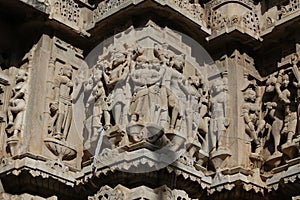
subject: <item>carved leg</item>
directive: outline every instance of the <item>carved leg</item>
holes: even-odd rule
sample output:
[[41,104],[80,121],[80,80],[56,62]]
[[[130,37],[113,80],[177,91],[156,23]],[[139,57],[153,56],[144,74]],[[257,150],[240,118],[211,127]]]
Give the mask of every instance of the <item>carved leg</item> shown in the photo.
[[23,115],[23,111],[21,111],[15,116],[14,129],[13,136],[11,137],[18,137],[18,134],[21,130]]
[[172,112],[171,121],[170,128],[172,131],[175,127],[176,121],[178,117],[179,113],[179,109],[177,107],[173,107]]
[[13,115],[10,108],[9,107],[7,112],[8,120],[8,125],[11,126],[13,125]]
[[298,115],[297,118],[298,116],[297,120],[298,126],[297,132],[297,135],[300,135],[300,102],[298,102],[297,115]]
[[67,109],[66,113],[66,117],[63,128],[63,136],[61,136],[65,139],[67,138],[70,128],[72,117],[72,112],[71,108],[72,110],[71,106],[68,106]]
[[225,149],[226,147],[227,140],[226,135],[226,130],[219,130],[218,136],[217,139],[217,149]]
[[102,126],[101,121],[102,117],[102,113],[99,114],[94,116],[93,117],[92,132],[90,135],[90,142],[93,142],[97,140],[98,138],[98,131],[101,126]]
[[65,115],[64,113],[58,113],[58,115],[55,127],[55,133],[53,134],[58,135],[62,136],[60,135],[62,135],[61,130],[63,122]]
[[266,125],[266,122],[263,120],[259,120],[258,124],[257,133],[263,133],[265,129]]
[[216,120],[214,119],[212,119],[211,134],[209,134],[209,135],[211,142],[212,149],[210,150],[216,150],[217,146],[218,131],[217,129]]
[[289,133],[288,131],[287,143],[292,143],[293,136],[295,135],[294,132],[290,131]]
[[104,116],[105,124],[106,126],[110,126],[111,124],[111,117],[109,111],[105,110],[104,112]]
[[289,115],[287,125],[287,133],[288,131],[287,139],[287,143],[292,143],[293,136],[295,135],[297,124],[297,116],[296,112],[292,113],[289,113]]
[[115,112],[113,112],[116,125],[117,124],[121,124],[121,120],[120,120],[122,116],[122,105],[120,103],[116,103],[116,106],[115,104],[113,111]]
[[[186,120],[187,136],[189,138],[193,138],[193,129],[192,131],[193,127],[192,116],[188,115],[187,115],[185,120]],[[190,108],[187,108],[189,109],[185,112],[189,113],[191,112]]]
[[280,143],[280,139],[281,137],[280,132],[283,126],[283,121],[277,118],[276,117],[272,125],[272,133],[274,140],[275,152],[273,153],[278,153],[278,147]]

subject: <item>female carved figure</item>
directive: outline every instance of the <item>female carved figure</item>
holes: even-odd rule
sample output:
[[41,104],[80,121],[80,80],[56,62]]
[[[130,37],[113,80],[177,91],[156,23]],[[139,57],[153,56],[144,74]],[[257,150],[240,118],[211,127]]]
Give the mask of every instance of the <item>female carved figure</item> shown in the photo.
[[24,114],[26,103],[25,98],[25,94],[28,88],[28,84],[27,81],[28,77],[28,73],[24,70],[20,69],[17,75],[16,76],[16,85],[12,90],[13,93],[11,99],[9,100],[9,104],[7,113],[8,117],[8,124],[6,129],[8,132],[12,132],[12,137],[18,137],[18,133],[20,133],[22,126],[22,120],[24,116]]
[[225,136],[227,123],[226,120],[226,98],[225,100],[226,95],[226,91],[225,84],[222,80],[218,79],[214,82],[214,83],[212,87],[212,103],[211,124],[211,142],[213,146],[213,147],[217,149],[223,145],[219,139],[221,135]]
[[50,104],[50,108],[51,116],[53,116],[54,130],[53,136],[57,139],[61,140],[62,139],[66,139],[71,123],[72,115],[71,111],[72,108],[71,95],[73,91],[72,73],[72,69],[71,65],[65,65],[62,70],[62,75],[58,75],[58,76],[55,80],[55,84],[54,88],[55,94],[54,102]]
[[89,136],[88,140],[92,140],[90,141],[92,142],[96,140],[98,136],[97,131],[99,128],[103,126],[102,121],[102,114],[104,117],[105,128],[109,127],[110,125],[110,112],[109,114],[110,108],[110,100],[106,97],[104,86],[101,79],[102,77],[102,71],[96,67],[94,70],[94,74],[93,78],[95,85],[93,88],[89,97],[87,100],[87,105],[92,105],[93,107],[92,122],[92,126],[93,130],[91,130],[93,135],[92,137],[90,133]]
[[[298,65],[299,60],[299,56],[296,54],[292,57],[291,62],[293,66],[292,69],[294,75],[296,79],[293,83],[293,84],[297,89],[296,104],[298,105],[297,107],[297,111],[298,117],[297,121],[298,125],[300,122],[300,73],[297,63]],[[299,124],[298,126],[297,134],[299,135],[300,133],[300,126]]]
[[261,98],[257,98],[257,94],[256,91],[251,88],[248,88],[244,93],[244,100],[245,102],[242,107],[242,112],[245,123],[245,129],[246,131],[250,136],[256,146],[256,151],[260,145],[260,142],[258,138],[259,133],[262,133],[265,127],[265,121],[261,119],[259,119],[259,115],[260,109],[259,102],[256,100]]
[[[297,108],[297,113],[298,117],[297,119],[297,123],[300,124],[300,82],[293,82],[293,84],[297,89],[296,104],[298,105]],[[299,136],[300,132],[300,125],[298,125],[297,133]]]
[[[285,115],[284,122],[284,126],[282,132],[287,135],[287,139],[286,143],[292,143],[293,135],[294,137],[296,129],[297,123],[297,115],[295,105],[294,106],[290,99],[291,95],[290,92],[288,88],[289,82],[289,76],[282,71],[280,71],[279,74],[278,79],[278,83],[281,84],[281,87],[277,86],[276,88],[279,98],[279,99],[282,103],[284,107],[284,117]],[[281,92],[281,88],[283,89]]]
[[271,99],[266,100],[267,102],[263,104],[266,106],[265,116],[269,115],[272,121],[270,122],[271,124],[271,132],[274,140],[274,144],[275,150],[274,155],[279,154],[278,147],[280,143],[281,133],[280,133],[283,126],[284,113],[283,115],[283,113],[284,109],[280,103],[279,103],[277,91],[280,87],[280,84],[277,83],[277,79],[274,75],[270,75],[266,83],[265,96],[266,99],[270,95]]
[[113,115],[115,119],[115,123],[119,125],[123,123],[124,105],[125,94],[124,92],[126,83],[121,82],[125,80],[129,72],[129,68],[130,68],[129,64],[132,63],[131,56],[124,52],[116,49],[112,56],[111,62],[109,63],[105,61],[101,62],[103,63],[103,72],[104,80],[109,88],[113,88],[114,89],[114,93],[112,98],[114,102],[111,102]]
[[166,90],[167,94],[168,104],[168,106],[171,110],[171,115],[170,120],[169,127],[171,131],[177,128],[180,128],[181,115],[180,114],[179,102],[175,95],[171,92],[169,91],[171,90]]

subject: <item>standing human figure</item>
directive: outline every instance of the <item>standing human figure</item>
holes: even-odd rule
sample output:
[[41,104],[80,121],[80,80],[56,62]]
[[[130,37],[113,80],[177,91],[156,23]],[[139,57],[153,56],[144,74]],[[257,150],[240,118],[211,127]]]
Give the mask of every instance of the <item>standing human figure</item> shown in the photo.
[[72,71],[72,66],[68,64],[67,64],[65,65],[64,65],[62,70],[62,74],[57,76],[55,79],[54,91],[55,93],[54,102],[50,104],[50,109],[52,113],[52,116],[54,116],[54,132],[52,133],[54,138],[61,140],[62,139],[66,139],[67,136],[70,128],[72,117],[72,103],[71,98],[73,90]]
[[225,84],[221,79],[217,79],[214,83],[212,87],[212,94],[211,92],[212,97],[211,102],[212,100],[212,105],[211,110],[212,108],[211,117],[211,144],[216,151],[218,148],[223,146],[222,141],[220,141],[220,136],[225,136],[226,132],[226,97],[226,88]]
[[26,104],[25,95],[27,91],[28,87],[28,74],[25,70],[21,69],[17,72],[16,79],[16,84],[14,88],[13,86],[12,92],[12,96],[10,100],[9,99],[9,104],[7,113],[8,119],[8,123],[6,128],[7,132],[13,133],[11,137],[18,137],[18,135],[21,131],[22,127],[22,122],[24,115]]

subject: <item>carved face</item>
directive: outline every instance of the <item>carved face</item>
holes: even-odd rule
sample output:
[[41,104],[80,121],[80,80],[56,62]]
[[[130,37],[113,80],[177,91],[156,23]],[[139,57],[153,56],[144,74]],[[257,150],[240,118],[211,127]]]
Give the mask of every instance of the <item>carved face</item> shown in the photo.
[[213,86],[213,91],[216,93],[222,92],[225,88],[224,83],[220,80],[216,80]]
[[63,69],[63,75],[64,75],[70,78],[72,74],[72,67],[70,65],[66,65]]
[[93,87],[93,82],[94,84],[93,77],[92,75],[91,75],[88,80],[84,83],[84,91],[90,91]]
[[163,75],[163,72],[164,70],[160,63],[156,60],[151,60],[149,61],[141,59],[142,60],[137,60],[137,64],[136,65],[135,70],[132,71],[131,76],[132,74],[132,79],[134,82],[143,83],[147,85],[152,85],[160,81]]
[[246,98],[245,99],[252,102],[255,102],[256,98],[256,92],[252,89],[248,89],[246,93]]
[[286,88],[287,86],[288,88],[289,81],[289,77],[286,73],[282,78],[283,78],[282,81],[282,86]]
[[94,78],[95,82],[100,82],[102,77],[102,71],[100,69],[96,68],[95,67],[94,74]]
[[277,82],[276,76],[275,78],[272,74],[268,79],[266,83],[266,92],[273,92],[275,88],[276,80]]
[[22,70],[19,70],[19,71],[16,76],[16,82],[25,81],[27,76],[27,75],[26,71]]
[[116,52],[113,56],[113,63],[112,63],[114,67],[115,67],[125,62],[126,58],[125,54],[120,52]]
[[84,80],[86,76],[86,72],[83,70],[79,70],[78,75],[79,76],[77,76],[79,80]]
[[99,68],[102,70],[109,70],[109,66],[110,68],[108,61],[104,60],[100,60],[102,61],[98,62]]

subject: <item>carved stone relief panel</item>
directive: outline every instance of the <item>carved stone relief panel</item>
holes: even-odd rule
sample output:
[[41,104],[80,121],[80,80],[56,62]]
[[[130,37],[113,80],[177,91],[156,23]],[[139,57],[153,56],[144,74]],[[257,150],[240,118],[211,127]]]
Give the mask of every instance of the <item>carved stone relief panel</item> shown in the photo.
[[[131,157],[139,157],[141,152],[146,152],[146,163],[153,163],[157,168],[156,162],[165,162],[165,166],[172,163],[176,158],[172,161],[167,158],[168,152],[178,158],[181,153],[181,160],[188,160],[189,166],[193,168],[197,165],[203,165],[203,158],[208,157],[207,150],[207,141],[209,129],[210,113],[210,96],[206,68],[197,64],[195,58],[191,57],[191,48],[181,41],[182,36],[167,28],[161,28],[150,21],[145,27],[139,30],[131,27],[127,30],[114,36],[106,45],[101,47],[97,62],[86,73],[90,75],[83,84],[82,98],[84,103],[85,115],[77,123],[83,123],[84,143],[85,148],[94,156],[94,166],[99,168],[125,161],[123,155],[135,155]],[[147,160],[156,153],[166,160]],[[137,159],[137,165],[142,164]],[[126,168],[124,165],[118,168]]]
[[86,66],[82,56],[82,51],[57,38],[55,38],[51,41],[53,50],[49,60],[48,66],[47,77],[48,78],[46,87],[48,92],[46,93],[47,98],[45,104],[45,121],[44,128],[47,130],[44,136],[44,144],[51,153],[47,153],[50,158],[49,165],[54,168],[61,168],[63,169],[70,166],[80,169],[82,152],[82,137],[74,124],[74,117],[73,106],[74,102],[78,101],[78,95],[80,88],[74,89],[77,85],[82,83],[85,78],[82,71]]
[[300,3],[299,0],[279,0],[277,1],[265,1],[261,3],[261,7],[264,12],[260,13],[262,14],[261,19],[262,27],[261,29],[263,34],[266,34],[270,32],[274,27],[279,25],[286,21],[288,21],[294,19],[298,15],[297,13],[299,10]]
[[49,4],[50,4],[50,8],[49,17],[50,19],[54,19],[72,28],[76,31],[84,35],[89,35],[86,31],[85,29],[87,25],[88,14],[92,12],[79,6],[75,1],[71,0],[51,0]]
[[5,89],[7,85],[8,86],[10,84],[9,81],[10,81],[9,76],[7,76],[3,70],[1,70],[0,75],[0,107],[1,105],[0,121],[3,122],[5,121],[5,116],[6,116],[4,112],[3,112],[5,104],[4,106],[4,100],[6,99],[5,96],[5,91],[6,93]]
[[0,155],[1,157],[6,155],[8,153],[6,150],[6,142],[7,136],[5,130],[6,126],[6,122],[7,118],[6,119],[7,114],[6,111],[8,95],[10,94],[9,87],[7,87],[11,84],[10,77],[7,75],[8,71],[9,70],[2,70],[1,68],[0,77],[0,132],[1,130],[0,137],[0,145],[1,143],[0,150]]
[[24,148],[28,145],[28,136],[25,130],[26,119],[27,117],[26,111],[28,106],[29,98],[29,89],[30,75],[32,68],[33,57],[35,48],[34,48],[26,55],[21,64],[22,65],[17,67],[11,66],[6,72],[10,85],[5,89],[5,93],[3,101],[3,107],[5,126],[4,130],[2,130],[6,135],[5,143],[2,144],[7,148],[3,156],[14,156],[19,155],[24,152]]
[[[199,1],[195,0],[190,1],[186,0],[155,0],[155,3],[161,4],[163,6],[167,5],[168,6],[180,13],[184,14],[184,15],[200,25],[206,28],[205,13],[204,7],[203,6]],[[134,0],[111,0],[107,1],[101,1],[93,12],[93,22],[95,23],[100,21],[106,18],[122,9],[131,5],[136,5],[143,2],[145,0],[132,1]]]
[[26,70],[22,69],[18,69],[14,83],[15,86],[12,89],[12,93],[11,97],[9,101],[9,104],[7,112],[7,116],[8,120],[6,129],[7,131],[8,137],[14,139],[18,140],[19,137],[21,137],[22,123],[24,117],[24,113],[26,105],[27,100],[25,95],[28,94],[28,73]]
[[6,193],[1,193],[0,196],[1,199],[4,200],[21,200],[25,199],[38,200],[55,200],[59,199],[55,196],[49,197],[50,198],[45,198],[29,194],[26,193],[18,195],[14,195]]
[[205,23],[204,19],[205,13],[205,11],[201,4],[197,0],[193,1],[189,1],[185,0],[181,1],[177,0],[171,0],[171,3],[177,5],[181,10],[182,8],[183,12],[187,12],[192,18],[203,23]]
[[165,185],[158,188],[153,189],[145,186],[142,186],[130,189],[125,187],[121,185],[119,185],[114,188],[112,188],[108,186],[104,186],[93,196],[91,196],[87,199],[92,200],[105,200],[112,199],[110,200],[133,199],[164,199],[168,200],[179,199],[191,200],[191,199],[185,191],[181,190],[171,189],[166,186]]
[[1,77],[2,83],[7,85],[4,90],[2,101],[4,103],[0,107],[3,113],[2,118],[1,131],[1,154],[6,164],[4,165],[14,165],[14,162],[6,163],[7,159],[13,159],[21,156],[38,158],[45,164],[49,164],[50,168],[65,171],[69,169],[76,170],[81,168],[82,146],[82,135],[77,131],[73,121],[73,102],[78,100],[77,91],[73,88],[85,79],[81,69],[87,67],[83,60],[82,51],[57,38],[51,38],[44,34],[40,39],[25,56],[18,67],[11,66]]
[[263,160],[262,153],[265,142],[265,131],[269,128],[266,124],[263,114],[262,109],[262,92],[263,94],[262,88],[258,85],[259,81],[250,75],[246,73],[244,76],[245,85],[241,90],[243,94],[243,99],[244,101],[241,107],[242,116],[244,120],[245,126],[245,133],[249,136],[250,140],[251,147],[251,152],[249,158],[250,158],[252,167],[256,168],[260,168]]
[[250,156],[250,160],[255,168],[261,168],[264,162],[263,170],[268,171],[288,162],[298,156],[299,146],[298,140],[299,136],[298,125],[299,117],[298,104],[298,81],[297,77],[299,77],[298,58],[297,54],[290,57],[291,61],[287,64],[281,66],[281,68],[264,79],[259,80],[250,75],[245,76],[246,87],[243,88],[244,99],[244,103],[242,107],[242,112],[245,124],[245,132],[250,136],[252,145],[252,153]]
[[299,0],[290,0],[287,2],[283,2],[280,6],[279,15],[279,19],[281,19],[287,17],[287,16],[292,14],[299,10],[300,3]]
[[[244,33],[244,32],[254,37],[255,38],[259,38],[260,30],[259,14],[258,9],[259,7],[254,5],[251,1],[230,1],[224,0],[222,1],[218,0],[214,0],[206,3],[206,8],[208,24],[212,31],[212,37],[219,36],[217,35],[222,34],[225,32],[229,32],[236,29]],[[230,10],[230,12],[227,11]]]

